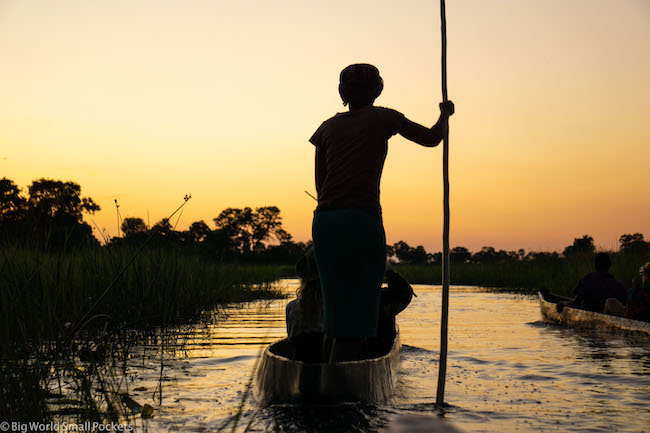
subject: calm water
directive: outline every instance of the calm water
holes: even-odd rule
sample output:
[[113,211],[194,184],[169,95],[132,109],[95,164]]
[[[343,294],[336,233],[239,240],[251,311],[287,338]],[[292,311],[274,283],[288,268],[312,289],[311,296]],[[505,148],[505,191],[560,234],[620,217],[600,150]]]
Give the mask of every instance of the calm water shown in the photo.
[[[444,418],[463,432],[613,432],[650,432],[650,347],[648,340],[637,340],[564,329],[542,323],[536,298],[509,294],[485,292],[477,288],[454,287],[451,292],[449,353],[446,400],[450,405]],[[214,327],[179,329],[186,341],[183,349],[164,354],[166,366],[160,382],[160,356],[151,348],[151,361],[134,363],[129,372],[130,388],[136,402],[154,404],[155,416],[148,424],[148,431],[216,431],[223,427],[237,410],[261,347],[285,335],[284,308],[288,300],[252,303],[240,308],[227,310],[227,318]],[[309,432],[386,431],[397,416],[405,414],[431,414],[436,390],[441,289],[437,286],[413,286],[418,296],[398,318],[404,347],[397,392],[393,399],[379,406],[351,404],[332,407],[304,407],[288,405],[260,408],[249,398],[237,431],[241,431],[252,421],[249,432]],[[297,286],[297,280],[285,280],[280,283],[291,294]],[[162,402],[157,386],[162,382]],[[223,431],[232,431],[230,423]]]

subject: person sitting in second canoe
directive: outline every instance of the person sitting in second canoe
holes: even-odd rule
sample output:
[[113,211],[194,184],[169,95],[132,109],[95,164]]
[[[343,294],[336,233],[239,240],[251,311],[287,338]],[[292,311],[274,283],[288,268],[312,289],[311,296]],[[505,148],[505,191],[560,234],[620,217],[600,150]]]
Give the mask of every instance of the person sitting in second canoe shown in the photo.
[[614,298],[622,303],[626,303],[626,290],[624,285],[613,277],[608,271],[611,266],[611,259],[607,253],[597,253],[594,262],[596,271],[585,275],[574,289],[575,299],[566,305],[582,309],[600,313],[604,313],[606,303],[609,298]]
[[[286,322],[288,336],[296,348],[296,359],[306,362],[316,362],[327,361],[330,356],[323,356],[323,346],[328,353],[330,344],[323,345],[322,315],[322,298],[318,271],[312,247],[297,263],[296,270],[301,282],[297,294],[297,299],[289,302],[286,308]],[[366,341],[366,351],[368,355],[373,356],[387,349],[392,343],[395,336],[396,324],[396,316],[408,306],[414,294],[413,289],[402,275],[387,267],[385,275],[388,288],[381,288],[377,338]]]
[[628,291],[627,305],[625,313],[625,316],[632,319],[650,322],[650,262],[646,262],[640,269],[640,276]]

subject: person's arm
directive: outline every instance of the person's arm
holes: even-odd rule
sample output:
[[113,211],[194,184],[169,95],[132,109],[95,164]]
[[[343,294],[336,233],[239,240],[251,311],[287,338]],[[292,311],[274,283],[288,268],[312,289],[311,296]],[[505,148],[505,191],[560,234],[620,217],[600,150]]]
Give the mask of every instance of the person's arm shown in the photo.
[[580,309],[582,308],[585,300],[586,289],[584,285],[585,277],[581,278],[581,279],[573,290],[574,296],[573,300],[567,303],[566,306]]
[[584,291],[583,282],[584,278],[579,281],[579,282],[573,290],[574,298],[569,300],[563,301],[559,301],[556,303],[557,309],[556,307],[558,313],[561,313],[564,307],[580,308],[584,300],[584,294],[583,296]]
[[403,123],[398,133],[409,140],[426,147],[436,147],[443,139],[448,126],[448,119],[454,112],[454,102],[440,103],[441,114],[437,122],[430,129],[424,126],[404,118]]

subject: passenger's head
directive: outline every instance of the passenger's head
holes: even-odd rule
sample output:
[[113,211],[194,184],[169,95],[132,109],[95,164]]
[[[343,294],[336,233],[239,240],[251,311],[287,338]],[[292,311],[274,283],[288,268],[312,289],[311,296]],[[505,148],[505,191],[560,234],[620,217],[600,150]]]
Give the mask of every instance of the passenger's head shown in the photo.
[[644,287],[649,288],[650,284],[650,262],[647,262],[640,268],[640,272],[642,280],[642,283]]
[[349,104],[357,106],[362,105],[372,105],[374,101],[381,93],[383,89],[383,81],[379,74],[378,70],[375,66],[368,64],[354,64],[347,67],[341,72],[340,77],[339,92],[345,106]]
[[602,252],[595,255],[595,267],[597,271],[606,272],[608,271],[611,266],[611,260],[609,256],[609,254]]
[[314,250],[312,246],[301,258],[300,258],[296,264],[296,272],[300,279],[306,281],[314,281],[319,279],[318,268],[315,259]]

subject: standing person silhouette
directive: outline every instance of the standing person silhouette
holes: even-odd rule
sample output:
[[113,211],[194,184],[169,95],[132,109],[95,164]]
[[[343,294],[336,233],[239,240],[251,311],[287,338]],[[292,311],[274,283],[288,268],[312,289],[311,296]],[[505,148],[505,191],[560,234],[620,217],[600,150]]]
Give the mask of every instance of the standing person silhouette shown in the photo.
[[362,354],[364,338],[376,336],[381,285],[386,265],[386,243],[379,198],[380,180],[387,151],[387,139],[398,133],[404,137],[425,147],[435,147],[443,140],[448,117],[455,112],[452,101],[440,104],[441,114],[436,124],[428,128],[411,121],[397,111],[372,105],[383,89],[383,81],[377,68],[368,64],[354,64],[345,68],[340,75],[339,92],[344,105],[349,105],[349,111],[337,114],[323,123],[309,140],[316,148],[315,174],[318,203],[314,216],[312,229],[315,257],[320,275],[323,299],[323,325],[326,336],[331,344],[330,363],[359,359]]

